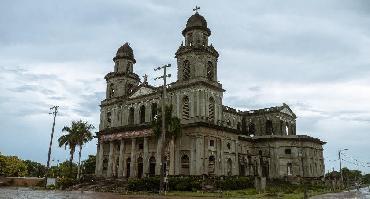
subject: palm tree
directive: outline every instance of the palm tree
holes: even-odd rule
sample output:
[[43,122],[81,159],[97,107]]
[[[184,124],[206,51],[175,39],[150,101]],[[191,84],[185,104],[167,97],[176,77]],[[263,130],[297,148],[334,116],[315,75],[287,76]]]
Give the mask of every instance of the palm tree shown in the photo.
[[77,176],[79,179],[80,171],[80,164],[82,148],[84,144],[92,140],[93,138],[91,131],[94,127],[93,125],[86,123],[88,122],[84,122],[81,120],[77,121],[72,121],[72,123],[70,127],[66,126],[62,129],[62,132],[66,132],[68,133],[63,135],[58,139],[59,145],[61,148],[64,144],[65,150],[67,146],[69,146],[70,152],[70,171],[72,176],[72,163],[74,158],[74,154],[77,146],[79,146],[79,157],[78,172],[78,176]]
[[[172,105],[165,107],[165,120],[166,136],[170,137],[173,140],[177,138],[177,137],[181,135],[181,126],[180,119],[177,117],[173,117],[172,114]],[[161,132],[162,126],[162,118],[161,114],[160,114],[156,116],[152,122],[152,128],[154,133],[157,138],[161,136],[162,130]]]
[[70,165],[70,175],[72,175],[72,164],[74,156],[75,149],[78,143],[77,134],[79,127],[78,123],[76,121],[72,121],[72,123],[71,127],[69,127],[65,126],[62,130],[62,132],[67,132],[67,134],[62,135],[58,140],[59,144],[59,148],[60,147],[64,146],[66,150],[67,146],[68,146],[70,150],[70,161],[69,159]]
[[93,130],[95,127],[87,122],[84,122],[80,120],[79,122],[78,120],[78,125],[80,126],[79,130],[77,133],[77,144],[79,147],[79,155],[78,166],[78,170],[77,179],[81,178],[80,177],[81,165],[81,157],[82,149],[83,145],[92,140],[93,138],[93,136],[91,130]]

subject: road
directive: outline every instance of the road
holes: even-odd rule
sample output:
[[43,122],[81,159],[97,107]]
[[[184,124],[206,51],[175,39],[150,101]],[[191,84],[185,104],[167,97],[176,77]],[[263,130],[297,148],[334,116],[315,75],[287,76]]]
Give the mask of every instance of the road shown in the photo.
[[370,195],[369,188],[361,188],[360,191],[354,190],[337,193],[331,193],[318,196],[312,197],[310,198],[313,199],[370,199]]

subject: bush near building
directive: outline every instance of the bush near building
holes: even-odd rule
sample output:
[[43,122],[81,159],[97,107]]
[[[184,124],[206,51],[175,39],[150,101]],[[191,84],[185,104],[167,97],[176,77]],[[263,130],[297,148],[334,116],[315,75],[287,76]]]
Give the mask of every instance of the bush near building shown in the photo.
[[[239,190],[249,188],[253,188],[254,184],[254,179],[249,177],[237,177],[239,176],[231,177],[213,177],[209,178],[198,176],[170,176],[168,179],[168,186],[169,191],[194,191],[206,189],[217,190]],[[147,178],[135,179],[129,179],[127,187],[129,191],[142,191],[157,192],[159,189],[159,184],[160,182],[159,177],[145,177]]]

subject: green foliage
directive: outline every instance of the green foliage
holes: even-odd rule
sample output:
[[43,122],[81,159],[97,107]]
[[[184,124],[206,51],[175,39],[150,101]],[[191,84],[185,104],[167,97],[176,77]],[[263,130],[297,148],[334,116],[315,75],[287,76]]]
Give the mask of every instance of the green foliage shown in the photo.
[[[193,191],[202,190],[203,186],[208,185],[213,185],[215,189],[228,190],[237,190],[249,188],[253,187],[254,183],[253,179],[248,177],[227,177],[224,179],[220,177],[215,177],[211,179],[204,179],[198,176],[172,176],[168,178],[168,187],[170,191]],[[154,192],[159,190],[159,177],[147,177],[149,178],[135,179],[129,179],[128,184],[128,190],[133,191],[150,191]]]
[[77,172],[77,166],[74,162],[72,165],[72,171],[71,169],[70,162],[68,161],[66,161],[61,163],[57,166],[53,166],[49,169],[48,176],[51,177],[60,177],[69,178],[73,178],[76,176]]
[[20,159],[16,156],[8,156],[0,155],[0,176],[20,177],[26,176],[27,174],[27,165]]
[[83,169],[83,174],[94,174],[95,172],[96,160],[96,156],[94,155],[89,155],[87,160],[82,161]]
[[173,190],[177,191],[188,191],[201,190],[202,186],[202,179],[196,178],[197,177],[192,177],[188,176],[190,177],[173,177],[169,178],[169,188],[172,192]]
[[363,176],[363,181],[364,183],[369,185],[370,183],[370,174],[366,174],[364,175]]
[[[176,138],[181,135],[181,126],[180,119],[172,116],[172,109],[173,111],[172,105],[165,107],[165,120],[166,136]],[[152,122],[152,128],[154,133],[157,138],[161,136],[162,132],[162,116],[160,113]]]
[[237,190],[249,188],[254,187],[254,179],[250,177],[224,177],[226,178],[222,180],[221,178],[216,179],[215,183],[217,188],[223,190]]
[[41,163],[36,162],[29,160],[24,160],[26,161],[22,161],[26,164],[28,176],[33,177],[44,177],[46,170],[46,166],[41,164]]
[[347,184],[351,184],[356,181],[358,181],[362,179],[362,172],[358,170],[349,170],[349,169],[345,167],[341,169],[343,170],[342,171],[343,179],[346,185]]
[[160,181],[159,177],[144,177],[146,178],[138,179],[129,179],[128,182],[127,186],[128,190],[133,191],[150,191],[155,192],[159,190],[159,187]]
[[68,146],[70,150],[70,167],[71,171],[70,171],[72,174],[72,166],[73,158],[76,147],[76,146],[80,146],[79,157],[81,157],[81,155],[82,145],[86,143],[91,140],[92,140],[93,136],[92,135],[91,130],[94,129],[94,126],[85,122],[81,120],[77,121],[72,121],[72,123],[70,127],[66,126],[62,129],[63,132],[67,132],[67,134],[62,135],[58,140],[59,144],[59,148],[60,147],[64,146],[66,150],[67,146]]
[[56,187],[61,189],[65,189],[74,185],[78,183],[78,182],[75,178],[65,177],[60,177],[62,178],[58,178],[56,185]]

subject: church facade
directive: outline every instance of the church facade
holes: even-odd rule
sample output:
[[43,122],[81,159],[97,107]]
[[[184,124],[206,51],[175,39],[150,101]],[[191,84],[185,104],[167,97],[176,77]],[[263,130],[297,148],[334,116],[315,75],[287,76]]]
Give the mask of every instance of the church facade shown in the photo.
[[[167,92],[168,103],[173,107],[173,115],[181,119],[182,134],[174,140],[169,141],[165,147],[166,169],[169,175],[247,176],[261,176],[269,179],[302,177],[309,178],[316,178],[324,176],[323,141],[306,135],[296,135],[296,116],[287,104],[279,106],[256,110],[242,111],[223,105],[224,90],[218,80],[217,72],[219,55],[216,49],[208,42],[211,32],[204,17],[197,12],[188,19],[182,34],[185,38],[175,55],[177,59],[177,81],[168,85]],[[158,113],[161,102],[161,88],[149,85],[146,78],[141,82],[138,74],[134,73],[134,66],[136,62],[133,51],[129,44],[125,43],[118,50],[114,59],[114,71],[109,73],[105,77],[107,84],[106,99],[101,102],[101,110],[96,161],[96,176],[105,178],[118,177],[126,178],[130,177],[141,178],[147,176],[159,175],[161,160],[161,138],[156,138],[151,128],[151,123]]]

